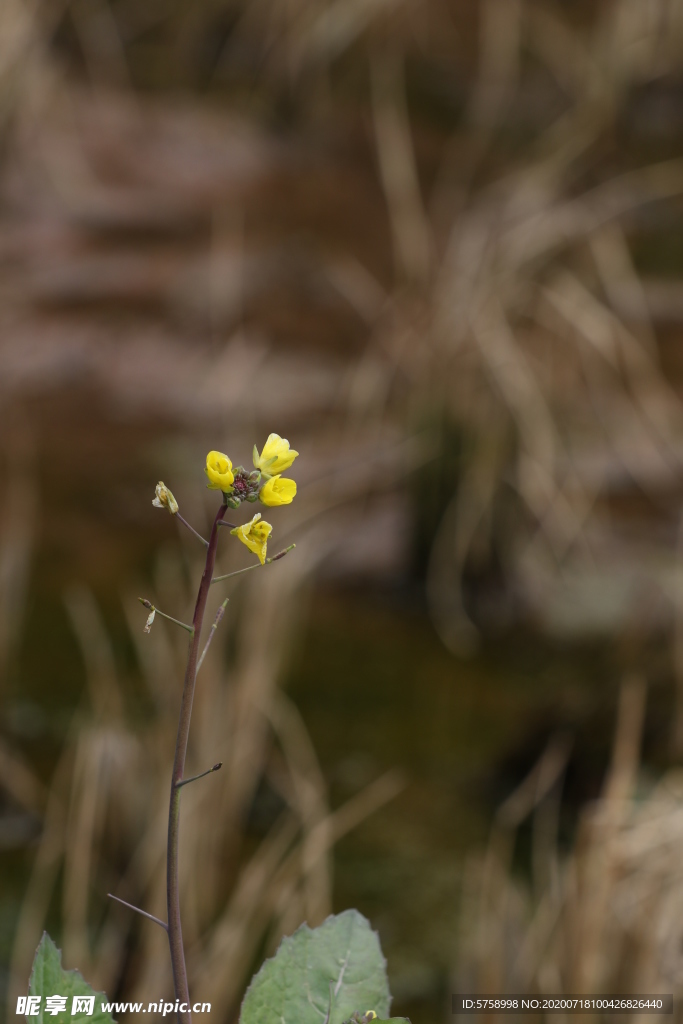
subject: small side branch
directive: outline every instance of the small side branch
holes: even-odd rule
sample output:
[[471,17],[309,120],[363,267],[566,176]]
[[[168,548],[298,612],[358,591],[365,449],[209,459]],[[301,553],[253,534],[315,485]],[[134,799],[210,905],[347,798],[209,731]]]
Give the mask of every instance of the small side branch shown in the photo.
[[146,599],[140,597],[139,600],[144,607],[150,610],[150,614],[144,631],[149,632],[156,613],[157,614],[180,626],[192,635],[194,634],[194,627],[183,622],[163,612]]
[[187,784],[204,777],[209,774],[220,770],[222,766],[222,762],[218,762],[207,770],[197,775],[181,780],[175,784],[175,788],[178,789]]
[[[223,581],[227,579],[261,567],[261,563],[256,563],[252,565],[221,576],[215,577],[211,580],[212,584]],[[272,563],[282,558],[296,547],[296,543],[291,545],[271,557],[266,558],[264,565]]]
[[209,547],[209,542],[190,525],[182,516],[179,512],[175,513],[176,518],[202,542],[204,546]]
[[229,600],[226,598],[220,606],[216,614],[215,620],[211,627],[207,640],[197,665],[197,672],[199,671],[218,626],[223,616]]
[[281,559],[297,546],[294,542],[286,548],[282,550],[275,555],[266,559],[266,565],[271,563]]
[[237,528],[236,525],[231,523],[224,520],[222,520],[217,524],[220,528],[220,526],[225,526],[230,528],[233,529]]
[[108,897],[147,918],[159,925],[166,931],[168,931],[168,927],[165,922],[155,916],[150,914],[145,911],[110,893],[107,893]]

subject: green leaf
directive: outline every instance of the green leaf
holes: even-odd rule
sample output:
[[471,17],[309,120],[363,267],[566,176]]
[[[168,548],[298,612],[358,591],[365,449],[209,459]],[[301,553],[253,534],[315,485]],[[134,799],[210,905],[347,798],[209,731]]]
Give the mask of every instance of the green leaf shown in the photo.
[[[62,968],[60,951],[45,931],[36,952],[29,983],[29,996],[41,996],[39,1015],[29,1017],[30,1024],[75,1024],[80,1021],[90,1024],[115,1024],[111,1013],[102,1009],[102,1002],[108,1002],[105,993],[96,993],[77,970],[66,971]],[[94,1008],[92,1014],[85,1012],[72,1013],[72,1001],[74,996],[94,997]],[[57,996],[67,997],[66,1008],[55,1015],[46,1012],[46,997]]]
[[363,916],[355,910],[348,910],[337,916],[330,916],[319,928],[313,929],[304,924],[291,937],[283,939],[275,957],[266,961],[253,979],[242,1004],[239,1024],[341,1024],[357,1012],[363,1014],[368,1010],[374,1010],[380,1018],[388,1018],[390,999],[385,962],[377,935]]
[[[411,1024],[410,1019],[408,1018],[390,1018],[386,1020],[381,1020],[378,1018],[373,1018],[371,1024]],[[351,1018],[347,1021],[343,1022],[343,1024],[368,1024],[364,1015],[356,1014],[356,1016]]]

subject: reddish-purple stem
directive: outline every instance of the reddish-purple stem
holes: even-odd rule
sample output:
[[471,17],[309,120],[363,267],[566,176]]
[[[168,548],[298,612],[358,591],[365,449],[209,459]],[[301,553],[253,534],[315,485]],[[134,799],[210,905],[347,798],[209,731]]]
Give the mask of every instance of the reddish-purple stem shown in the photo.
[[170,796],[167,851],[167,926],[176,1000],[188,1007],[185,1012],[178,1012],[179,1024],[191,1024],[189,993],[181,924],[179,892],[179,819],[181,789],[178,784],[183,779],[189,734],[196,676],[198,655],[202,625],[210,586],[215,564],[219,527],[228,506],[222,503],[217,513],[208,542],[205,566],[199,588],[192,622],[193,632],[190,643],[181,703]]

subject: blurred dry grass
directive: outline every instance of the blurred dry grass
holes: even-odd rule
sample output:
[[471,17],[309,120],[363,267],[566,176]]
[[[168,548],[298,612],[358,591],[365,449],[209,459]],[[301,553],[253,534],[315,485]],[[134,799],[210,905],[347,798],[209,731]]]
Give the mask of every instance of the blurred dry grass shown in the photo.
[[[683,792],[679,770],[674,770],[654,785],[640,776],[640,746],[647,687],[641,678],[629,677],[622,687],[611,765],[600,798],[583,811],[572,850],[563,855],[558,847],[558,821],[562,779],[569,751],[566,741],[556,736],[530,775],[499,809],[485,858],[471,861],[466,876],[462,920],[461,953],[455,979],[457,991],[558,993],[673,992],[680,997],[683,978],[680,967],[682,878],[679,857]],[[518,829],[529,817],[532,825],[532,886],[520,881],[511,868]]]
[[[316,757],[296,711],[279,689],[297,598],[314,569],[336,549],[336,566],[372,568],[380,533],[394,568],[405,545],[405,517],[385,518],[406,497],[395,490],[426,453],[404,439],[445,420],[461,451],[433,540],[426,587],[443,641],[456,651],[473,649],[479,628],[467,602],[465,577],[498,563],[506,585],[508,618],[530,612],[549,627],[611,630],[637,619],[680,624],[681,377],[666,366],[665,334],[680,338],[683,305],[679,284],[639,273],[635,252],[648,232],[667,240],[680,222],[683,160],[662,83],[678,83],[683,69],[683,1],[620,0],[572,8],[549,2],[474,0],[454,8],[434,2],[351,0],[197,4],[191,10],[80,0],[70,3],[5,3],[0,10],[1,290],[0,394],[6,399],[86,380],[131,417],[165,417],[185,430],[219,432],[231,450],[261,427],[290,423],[313,452],[295,526],[298,558],[242,585],[231,616],[228,676],[217,644],[202,674],[192,743],[198,769],[222,757],[225,769],[187,792],[183,837],[184,905],[193,982],[225,1017],[233,1011],[251,961],[305,917],[313,923],[329,908],[331,844],[396,790],[390,777],[331,814]],[[50,903],[61,898],[65,953],[97,984],[134,995],[167,987],[163,935],[99,898],[107,887],[163,916],[163,816],[182,651],[160,623],[147,639],[130,623],[153,712],[143,725],[131,716],[102,617],[91,594],[76,588],[67,603],[88,669],[88,691],[47,793],[13,748],[0,746],[0,772],[15,801],[44,823],[15,944],[13,985],[20,985]],[[585,912],[599,899],[620,907],[613,866],[633,847],[633,892],[648,883],[635,848],[671,820],[668,790],[656,791],[642,813],[610,790],[560,883],[555,854],[544,853],[547,880],[512,976],[503,952],[488,967],[529,986],[584,976]],[[7,660],[17,634],[36,497],[20,473],[31,457],[21,441],[0,561],[0,659]],[[263,777],[284,801],[282,817],[256,850],[243,848],[243,821]],[[168,556],[158,564],[158,601],[187,606],[188,565]],[[210,84],[210,102],[147,95],[137,85],[155,74],[174,86],[176,69],[194,86]],[[624,529],[613,499],[644,493],[650,502],[642,524]],[[516,907],[504,854],[492,846],[487,886],[499,885]],[[585,984],[616,980],[626,961],[616,958]],[[490,888],[478,918],[491,935]],[[213,30],[212,60],[194,68]],[[562,937],[542,960],[550,927]]]

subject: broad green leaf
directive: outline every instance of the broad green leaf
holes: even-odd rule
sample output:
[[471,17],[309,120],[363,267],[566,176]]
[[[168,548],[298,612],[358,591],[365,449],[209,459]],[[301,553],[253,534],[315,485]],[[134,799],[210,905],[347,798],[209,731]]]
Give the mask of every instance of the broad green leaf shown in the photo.
[[[108,1002],[105,993],[96,993],[77,970],[64,971],[61,962],[61,952],[45,931],[36,952],[29,983],[29,996],[41,996],[39,1014],[28,1018],[31,1024],[76,1024],[81,1021],[91,1024],[114,1024],[111,1013],[102,1009],[102,1002]],[[92,1014],[83,1011],[72,1014],[73,998],[80,997],[94,997],[94,1006]],[[46,999],[53,996],[67,997],[66,1007],[55,1015],[46,1012]]]
[[377,935],[363,916],[355,910],[348,910],[337,916],[330,916],[319,928],[313,929],[304,924],[290,938],[284,938],[275,956],[265,962],[252,981],[242,1004],[240,1024],[341,1024],[357,1012],[363,1014],[368,1010],[374,1010],[380,1018],[387,1019],[390,1001],[385,962]]

